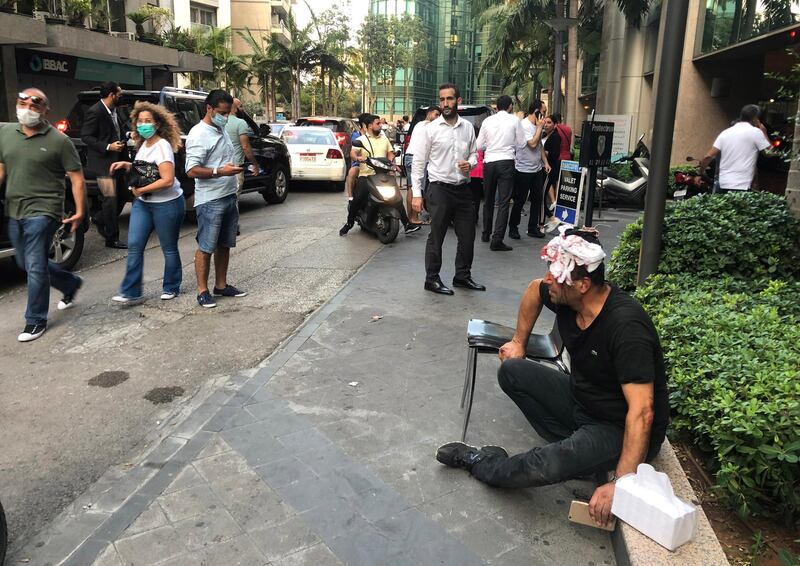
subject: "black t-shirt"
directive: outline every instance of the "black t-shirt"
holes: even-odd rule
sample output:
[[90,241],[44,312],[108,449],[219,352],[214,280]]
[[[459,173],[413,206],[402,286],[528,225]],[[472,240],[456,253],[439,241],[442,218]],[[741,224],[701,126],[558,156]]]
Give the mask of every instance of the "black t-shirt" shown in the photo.
[[571,361],[571,384],[574,398],[580,409],[593,418],[624,427],[628,406],[620,385],[627,383],[654,383],[654,420],[651,432],[651,438],[662,438],[669,419],[669,410],[663,354],[655,327],[641,305],[632,297],[613,285],[601,311],[589,327],[582,331],[577,325],[576,312],[566,305],[553,304],[549,295],[549,286],[543,283],[539,286],[542,303],[555,313],[559,331]]

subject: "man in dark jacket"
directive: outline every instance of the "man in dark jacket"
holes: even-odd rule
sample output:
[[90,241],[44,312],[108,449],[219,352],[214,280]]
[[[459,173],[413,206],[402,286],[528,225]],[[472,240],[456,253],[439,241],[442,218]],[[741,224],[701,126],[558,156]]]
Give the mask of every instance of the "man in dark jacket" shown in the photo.
[[102,202],[102,211],[93,219],[98,226],[98,230],[106,241],[106,247],[121,249],[128,248],[125,244],[119,241],[118,210],[118,199],[125,199],[124,187],[117,178],[110,176],[109,170],[112,163],[125,159],[125,132],[126,128],[115,109],[122,96],[122,89],[115,82],[105,82],[100,87],[101,100],[87,110],[81,132],[81,139],[87,146],[87,169],[96,176]]

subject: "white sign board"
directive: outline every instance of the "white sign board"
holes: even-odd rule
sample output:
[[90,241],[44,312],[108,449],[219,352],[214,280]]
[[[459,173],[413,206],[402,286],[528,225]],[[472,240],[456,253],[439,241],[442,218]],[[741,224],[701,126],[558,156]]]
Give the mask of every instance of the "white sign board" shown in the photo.
[[612,161],[615,161],[629,153],[631,141],[632,121],[633,115],[608,115],[596,114],[593,118],[597,121],[611,122],[614,123],[614,130],[611,157]]

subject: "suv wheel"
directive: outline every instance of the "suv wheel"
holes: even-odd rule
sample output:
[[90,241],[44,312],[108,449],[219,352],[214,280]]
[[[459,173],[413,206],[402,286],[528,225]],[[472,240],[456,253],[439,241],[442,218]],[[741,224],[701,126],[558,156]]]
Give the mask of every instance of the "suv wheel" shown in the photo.
[[276,165],[275,170],[270,180],[270,186],[261,193],[265,201],[270,204],[279,204],[284,202],[287,197],[289,189],[289,176],[286,167],[282,165]]
[[[81,257],[84,245],[85,232],[82,224],[73,232],[70,231],[70,225],[62,224],[57,230],[52,241],[49,255],[50,259],[64,269],[71,270],[77,263]],[[74,204],[70,201],[65,202],[65,208],[64,219],[74,214],[75,209]]]

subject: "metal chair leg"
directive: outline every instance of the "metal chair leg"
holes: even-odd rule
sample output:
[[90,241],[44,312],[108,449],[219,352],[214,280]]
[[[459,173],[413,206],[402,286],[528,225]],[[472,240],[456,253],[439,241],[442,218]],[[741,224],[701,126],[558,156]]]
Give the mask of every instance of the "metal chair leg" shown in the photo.
[[466,434],[471,413],[472,403],[473,403],[477,368],[477,348],[475,351],[471,364],[471,376],[469,389],[466,402],[464,423],[461,440],[463,443],[465,440]]
[[464,409],[467,392],[469,385],[472,368],[475,362],[475,358],[477,355],[477,348],[468,347],[468,352],[466,368],[465,373],[465,378],[460,405],[462,409]]

